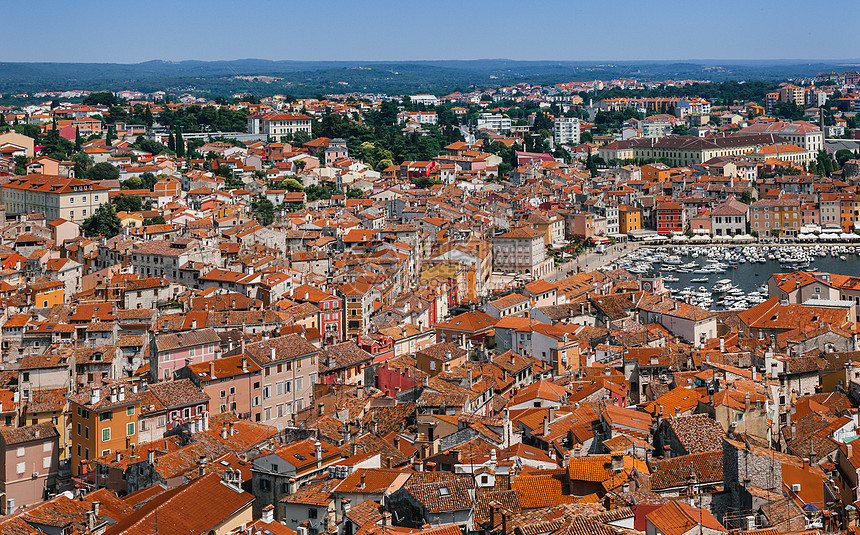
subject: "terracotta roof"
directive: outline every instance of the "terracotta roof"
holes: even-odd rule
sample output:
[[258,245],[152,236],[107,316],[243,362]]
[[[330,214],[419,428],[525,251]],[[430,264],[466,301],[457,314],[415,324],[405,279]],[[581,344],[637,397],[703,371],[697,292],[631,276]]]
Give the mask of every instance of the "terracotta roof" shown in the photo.
[[7,445],[22,444],[27,442],[49,438],[58,437],[59,434],[55,426],[49,422],[22,427],[0,427],[0,434]]

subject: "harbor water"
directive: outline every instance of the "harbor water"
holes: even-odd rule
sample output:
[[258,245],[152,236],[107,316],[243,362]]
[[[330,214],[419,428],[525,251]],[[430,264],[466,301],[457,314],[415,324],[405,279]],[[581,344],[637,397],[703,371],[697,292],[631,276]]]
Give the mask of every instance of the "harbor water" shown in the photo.
[[767,299],[766,284],[772,274],[790,272],[797,270],[844,274],[849,275],[860,274],[860,246],[821,245],[807,246],[681,246],[639,249],[619,259],[616,266],[626,269],[638,277],[657,277],[663,279],[664,286],[671,291],[673,297],[713,310],[743,310]]

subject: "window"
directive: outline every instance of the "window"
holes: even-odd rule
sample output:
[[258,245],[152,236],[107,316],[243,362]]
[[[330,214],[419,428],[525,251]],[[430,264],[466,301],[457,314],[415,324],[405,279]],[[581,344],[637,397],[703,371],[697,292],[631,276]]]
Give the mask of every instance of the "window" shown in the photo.
[[268,491],[270,488],[270,481],[266,479],[261,479],[259,483],[259,488],[264,491]]
[[252,400],[252,406],[259,406],[260,404],[260,398],[259,396],[255,396]]
[[84,435],[85,439],[89,439],[89,428],[87,425],[84,429]]
[[50,452],[52,449],[52,444],[49,442],[47,442],[43,444],[43,452]]
[[220,393],[220,398],[225,398],[226,396],[226,392],[225,390],[221,390]]
[[298,376],[295,380],[295,387],[297,391],[299,391],[303,389],[303,378]]
[[17,450],[17,457],[23,457],[25,454],[25,448],[23,447],[18,447]]
[[288,381],[290,380],[284,382],[284,389],[285,393],[290,393],[292,390],[292,381]]
[[135,434],[135,423],[130,421],[127,425],[127,436],[131,436]]
[[18,474],[22,474],[25,472],[26,468],[26,463],[24,462],[18,462],[16,466],[16,473]]
[[102,430],[102,441],[104,442],[109,441],[111,436],[110,432],[110,428],[106,428]]
[[52,462],[52,458],[50,457],[44,457],[43,460],[43,468],[48,470],[51,466]]
[[267,385],[263,387],[263,399],[267,399],[272,396],[271,395],[271,385]]
[[104,421],[111,420],[112,418],[112,412],[108,411],[109,412],[104,412],[99,415],[99,419],[100,421]]
[[129,406],[128,408],[127,406],[126,412],[127,416],[131,416],[134,415],[135,411],[135,410],[134,406]]
[[317,509],[315,508],[309,508],[308,511],[308,518],[311,519],[316,519],[317,517]]
[[159,416],[157,422],[157,427],[164,427],[165,425],[165,417],[163,416]]
[[77,425],[77,435],[80,436],[81,436],[81,425],[79,422]]

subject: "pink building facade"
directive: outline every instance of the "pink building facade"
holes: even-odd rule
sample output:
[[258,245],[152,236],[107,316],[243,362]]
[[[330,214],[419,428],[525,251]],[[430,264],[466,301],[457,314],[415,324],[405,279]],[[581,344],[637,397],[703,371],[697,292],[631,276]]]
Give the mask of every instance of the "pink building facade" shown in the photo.
[[160,335],[153,338],[153,346],[150,351],[150,374],[155,381],[166,380],[172,380],[176,372],[188,363],[192,364],[210,361],[216,359],[216,353],[220,351],[220,339],[215,331],[209,328]]
[[29,426],[15,428],[9,427],[0,429],[0,490],[3,494],[0,498],[0,513],[8,515],[23,507],[39,503],[46,499],[49,492],[54,490],[56,486],[59,458],[59,435],[54,424],[48,422]]

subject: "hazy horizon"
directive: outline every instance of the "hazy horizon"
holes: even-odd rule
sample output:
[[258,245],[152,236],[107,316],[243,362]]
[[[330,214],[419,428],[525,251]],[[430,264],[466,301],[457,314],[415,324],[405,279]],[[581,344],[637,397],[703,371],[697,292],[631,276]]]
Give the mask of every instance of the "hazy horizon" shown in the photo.
[[[27,24],[9,25],[0,62],[135,64],[150,61],[235,61],[227,58],[263,59],[271,61],[412,62],[501,58],[519,61],[764,61],[831,62],[845,61],[844,55],[833,51],[857,50],[850,31],[823,31],[824,23],[808,22],[809,3],[796,0],[749,2],[726,0],[717,4],[695,0],[664,0],[658,4],[610,0],[599,3],[548,1],[528,4],[506,0],[477,4],[443,1],[430,5],[381,0],[360,4],[333,0],[321,8],[317,5],[269,0],[252,0],[240,6],[225,0],[212,0],[200,5],[155,0],[139,8],[115,9],[109,3],[93,0],[72,3],[48,0],[39,6],[47,15]],[[843,20],[855,20],[860,11],[860,4],[853,0],[837,0],[827,3],[827,12]],[[33,20],[33,5],[14,3],[4,7],[8,21]],[[81,27],[99,30],[95,41],[75,38]]]

